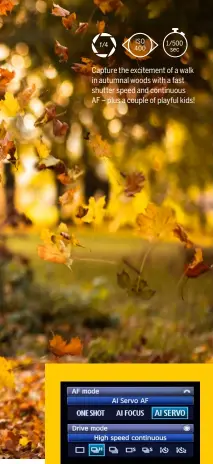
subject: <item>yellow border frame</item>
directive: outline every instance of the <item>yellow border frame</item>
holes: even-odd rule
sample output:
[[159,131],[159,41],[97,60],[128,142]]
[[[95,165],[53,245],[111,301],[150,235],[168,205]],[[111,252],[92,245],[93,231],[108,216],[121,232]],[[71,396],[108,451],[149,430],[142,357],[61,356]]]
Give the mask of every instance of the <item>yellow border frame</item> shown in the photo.
[[46,364],[46,381],[45,392],[46,398],[45,402],[46,406],[45,437],[46,444],[45,447],[46,452],[45,461],[48,464],[60,464],[60,381],[86,381],[90,382],[95,381],[193,381],[199,381],[201,385],[201,464],[213,464],[212,429],[213,403],[213,364],[111,364]]

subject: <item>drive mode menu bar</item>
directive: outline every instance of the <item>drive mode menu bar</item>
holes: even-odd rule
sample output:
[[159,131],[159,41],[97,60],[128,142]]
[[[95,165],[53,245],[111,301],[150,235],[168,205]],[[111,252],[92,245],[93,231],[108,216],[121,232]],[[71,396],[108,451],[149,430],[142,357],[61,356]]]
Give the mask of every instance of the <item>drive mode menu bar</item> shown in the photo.
[[124,383],[110,383],[76,384],[70,383],[61,383],[61,455],[62,463],[68,462],[72,459],[100,457],[102,460],[116,458],[134,459],[143,458],[143,462],[150,462],[151,458],[159,459],[161,463],[168,458],[177,458],[179,463],[184,457],[184,461],[198,464],[200,452],[200,388],[199,383],[178,384],[170,383]]

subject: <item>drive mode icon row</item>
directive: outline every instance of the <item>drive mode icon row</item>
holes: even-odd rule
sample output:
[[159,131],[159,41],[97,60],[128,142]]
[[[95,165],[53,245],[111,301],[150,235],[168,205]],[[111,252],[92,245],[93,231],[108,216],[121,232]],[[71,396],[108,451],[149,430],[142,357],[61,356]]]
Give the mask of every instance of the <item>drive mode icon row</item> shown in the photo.
[[92,444],[88,444],[88,448],[85,446],[75,446],[75,453],[76,457],[78,456],[87,455],[91,457],[97,456],[102,457],[113,455],[122,456],[130,455],[137,456],[144,455],[152,457],[157,456],[184,456],[182,455],[193,456],[193,449],[190,445],[190,447],[180,445],[158,446],[122,446],[109,446],[102,443],[100,444],[94,443]]

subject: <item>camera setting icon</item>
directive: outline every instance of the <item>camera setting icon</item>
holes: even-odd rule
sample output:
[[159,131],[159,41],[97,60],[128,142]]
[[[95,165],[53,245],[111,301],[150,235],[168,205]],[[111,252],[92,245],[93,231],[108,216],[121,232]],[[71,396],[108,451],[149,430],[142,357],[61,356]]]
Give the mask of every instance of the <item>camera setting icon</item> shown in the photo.
[[145,58],[158,47],[158,44],[150,37],[147,34],[143,33],[137,33],[132,35],[129,39],[126,39],[122,45],[126,50],[131,57],[132,54],[132,57],[140,59],[144,59]]
[[180,32],[178,28],[173,28],[171,32],[164,38],[163,45],[164,52],[170,57],[173,58],[178,58],[183,56],[186,52],[188,48],[188,42],[184,32]]
[[107,58],[113,55],[116,49],[116,41],[114,37],[111,34],[107,33],[100,33],[102,34],[98,34],[93,38],[92,45],[92,49],[95,54],[99,57],[102,58]]

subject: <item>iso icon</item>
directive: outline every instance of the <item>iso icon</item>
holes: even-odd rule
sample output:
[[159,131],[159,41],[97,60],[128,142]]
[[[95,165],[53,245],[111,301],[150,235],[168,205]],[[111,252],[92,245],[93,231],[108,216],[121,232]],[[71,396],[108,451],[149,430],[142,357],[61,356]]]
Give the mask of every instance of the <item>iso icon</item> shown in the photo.
[[101,58],[105,58],[109,57],[113,55],[116,49],[116,41],[114,37],[110,34],[108,33],[100,33],[102,34],[97,34],[94,38],[92,42],[92,49],[95,54],[99,57]]

